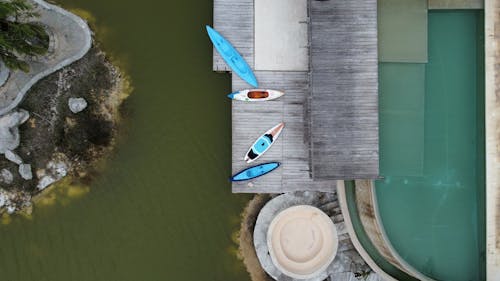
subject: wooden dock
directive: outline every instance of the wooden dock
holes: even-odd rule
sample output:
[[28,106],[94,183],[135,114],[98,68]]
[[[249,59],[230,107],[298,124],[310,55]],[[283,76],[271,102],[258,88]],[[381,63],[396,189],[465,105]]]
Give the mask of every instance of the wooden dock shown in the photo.
[[[280,122],[285,122],[285,127],[280,137],[269,151],[252,164],[274,161],[282,162],[278,170],[249,182],[233,183],[232,190],[237,193],[279,193],[295,191],[332,191],[336,188],[334,179],[346,179],[355,178],[366,179],[378,177],[378,125],[377,72],[376,0],[344,1],[315,1],[308,0],[309,26],[310,71],[255,71],[260,88],[283,90],[286,94],[280,99],[258,104],[232,101],[232,170],[233,174],[249,166],[243,160],[245,154],[254,141],[267,130]],[[214,27],[239,50],[250,66],[254,67],[254,11],[253,0],[214,0]],[[230,71],[214,49],[213,71]],[[231,90],[235,91],[251,87],[233,74]],[[321,37],[341,36],[336,40],[317,40]],[[328,25],[341,25],[334,28],[327,28]],[[318,60],[322,55],[326,60]],[[358,20],[364,24],[355,24]],[[344,34],[337,33],[344,29]]]
[[[309,72],[294,72],[256,71],[256,76],[261,88],[273,88],[282,90],[286,93],[282,98],[256,105],[249,103],[234,101],[232,105],[232,151],[233,157],[232,164],[233,174],[248,166],[243,160],[245,154],[254,141],[267,130],[280,122],[285,122],[285,127],[281,135],[271,149],[254,163],[256,164],[271,161],[278,161],[282,164],[279,169],[263,177],[258,178],[251,182],[249,187],[248,182],[233,183],[233,192],[272,193],[278,193],[303,190],[332,191],[335,185],[333,181],[313,181],[310,174],[309,153],[308,123],[306,117],[306,112],[309,94]],[[233,75],[232,89],[241,89],[247,87],[245,82]]]
[[[213,27],[227,39],[231,42],[231,43],[246,60],[250,66],[254,67],[254,0],[214,0],[213,21]],[[230,69],[214,48],[213,51],[213,71],[230,71]]]
[[375,179],[379,176],[378,111],[378,76],[377,41],[377,0],[332,0],[328,1],[310,1],[310,28],[311,40],[310,44],[311,86],[311,133],[311,158],[312,174],[315,179]]

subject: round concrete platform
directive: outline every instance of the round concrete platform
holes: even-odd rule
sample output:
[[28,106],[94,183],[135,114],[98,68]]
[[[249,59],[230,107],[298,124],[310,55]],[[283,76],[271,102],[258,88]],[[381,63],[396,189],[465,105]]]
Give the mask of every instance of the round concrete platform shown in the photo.
[[[271,251],[268,245],[268,230],[274,218],[283,211],[293,206],[304,205],[319,207],[325,204],[329,199],[324,197],[330,195],[317,192],[299,192],[295,193],[288,193],[278,196],[270,201],[263,207],[258,216],[254,230],[254,244],[258,259],[265,271],[273,278],[277,280],[294,280],[321,281],[326,279],[330,274],[336,270],[336,267],[332,261],[334,256],[333,254],[331,261],[328,257],[328,263],[320,268],[311,275],[301,274],[295,275],[286,270],[280,265],[276,266],[270,253]],[[334,236],[332,240],[337,241],[337,234],[335,230]],[[337,247],[335,244],[335,252]]]
[[282,211],[274,218],[269,226],[267,236],[267,242],[270,255],[274,265],[282,272],[291,277],[302,280],[313,278],[322,273],[333,260],[337,252],[338,242],[337,232],[332,220],[323,212],[318,208],[308,205],[297,205],[286,209]]

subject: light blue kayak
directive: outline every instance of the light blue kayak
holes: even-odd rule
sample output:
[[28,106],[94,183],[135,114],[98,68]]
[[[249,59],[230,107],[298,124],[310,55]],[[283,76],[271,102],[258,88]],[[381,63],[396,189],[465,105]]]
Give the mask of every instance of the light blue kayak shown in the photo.
[[258,83],[256,78],[251,68],[243,58],[231,44],[221,35],[216,31],[207,25],[206,28],[209,36],[214,46],[218,52],[231,69],[242,79],[254,87],[258,87]]
[[241,171],[232,177],[231,178],[230,180],[234,182],[237,181],[243,181],[253,179],[264,175],[272,171],[280,166],[280,162],[268,162],[270,163],[266,163],[254,166]]

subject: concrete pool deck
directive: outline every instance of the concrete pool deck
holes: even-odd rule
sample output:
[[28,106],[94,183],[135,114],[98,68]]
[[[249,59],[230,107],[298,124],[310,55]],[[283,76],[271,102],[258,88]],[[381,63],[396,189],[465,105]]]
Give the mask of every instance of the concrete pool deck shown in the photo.
[[308,41],[308,27],[307,0],[255,0],[255,70],[302,71],[307,71],[309,68]]
[[499,135],[500,131],[500,100],[497,98],[500,93],[500,49],[499,45],[500,35],[500,2],[493,0],[485,0],[485,101],[486,157],[486,233],[487,237],[486,262],[487,280],[498,280],[500,273],[500,223],[499,219],[500,213],[500,139]]
[[484,1],[482,0],[428,0],[428,8],[431,9],[483,9],[484,7]]

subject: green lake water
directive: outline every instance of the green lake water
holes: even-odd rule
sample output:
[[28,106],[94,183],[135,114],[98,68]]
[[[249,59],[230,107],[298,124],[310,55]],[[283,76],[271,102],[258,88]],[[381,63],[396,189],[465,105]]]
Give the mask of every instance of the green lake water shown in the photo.
[[429,11],[428,24],[428,64],[380,63],[380,137],[381,173],[384,179],[376,182],[377,197],[384,227],[391,242],[402,258],[421,272],[438,280],[464,281],[469,280],[484,280],[485,268],[485,211],[484,192],[485,186],[484,147],[484,96],[483,13],[479,11]]
[[212,1],[181,1],[173,5],[168,1],[94,0],[60,0],[65,8],[79,8],[90,12],[95,18],[103,48],[123,64],[132,81],[134,90],[130,99],[131,116],[127,122],[127,133],[104,172],[92,185],[88,194],[77,199],[59,202],[53,206],[35,208],[33,219],[15,218],[7,225],[0,225],[0,279],[10,281],[35,280],[39,281],[76,280],[88,281],[139,280],[249,280],[248,274],[235,254],[237,246],[232,239],[239,226],[239,216],[250,196],[231,194],[229,181],[231,145],[230,102],[224,95],[230,92],[230,75],[211,72],[212,48],[205,31],[205,24],[212,24]]

